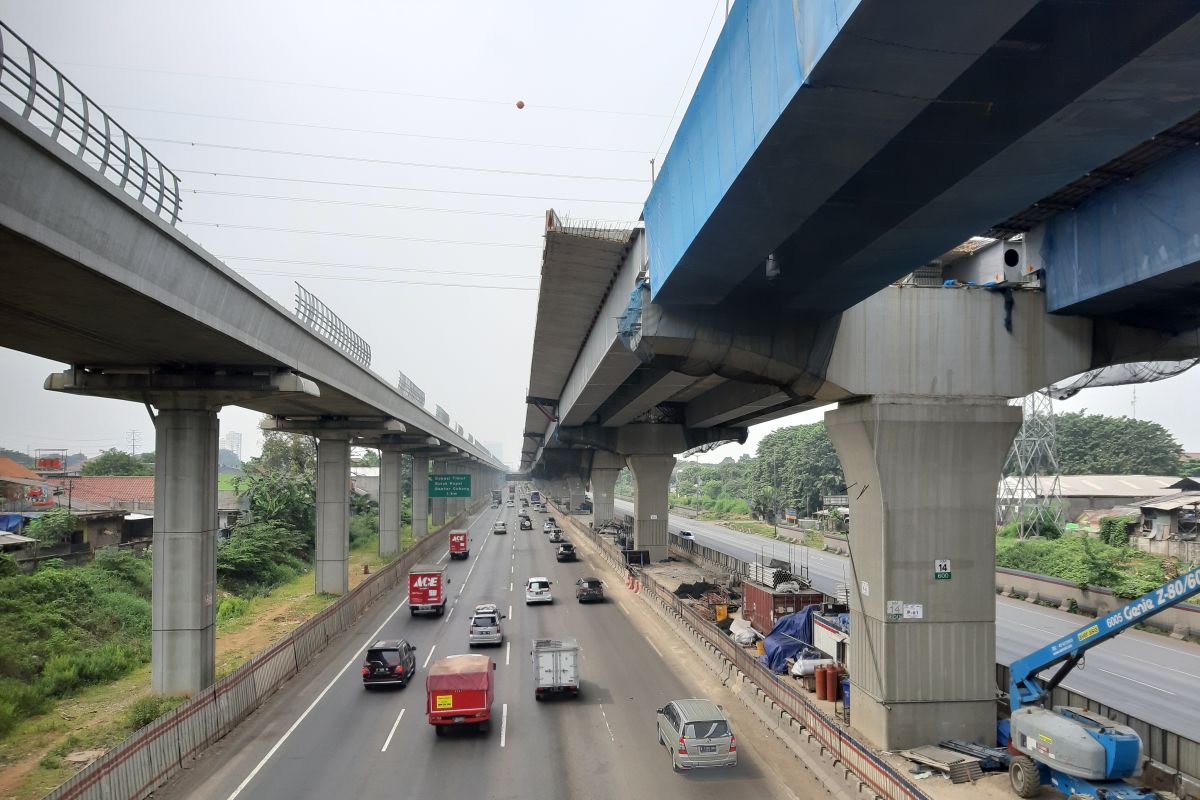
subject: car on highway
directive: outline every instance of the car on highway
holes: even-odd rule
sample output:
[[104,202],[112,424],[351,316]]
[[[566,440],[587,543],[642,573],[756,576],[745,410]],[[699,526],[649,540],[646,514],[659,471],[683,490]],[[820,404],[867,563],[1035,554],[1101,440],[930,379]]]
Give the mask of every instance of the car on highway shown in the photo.
[[585,577],[576,581],[576,598],[579,603],[592,602],[604,602],[605,598],[604,593],[603,583],[599,578],[593,577]]
[[566,541],[562,535],[561,531],[555,530],[551,535],[548,540],[551,543],[560,543]]
[[577,561],[577,555],[573,544],[568,543],[564,543],[559,545],[556,555],[556,560],[560,562]]
[[709,767],[733,767],[737,765],[736,739],[728,719],[721,707],[710,700],[696,698],[672,701],[656,711],[658,742],[668,749],[673,771]]
[[693,541],[696,539],[692,531],[688,530],[679,530],[678,536],[682,539]]
[[404,639],[398,640],[383,640],[375,642],[367,650],[361,670],[362,680],[365,689],[369,689],[376,685],[395,685],[406,686],[415,672],[416,666],[415,648]]
[[468,643],[470,647],[485,644],[501,645],[505,639],[501,622],[506,616],[499,612],[496,604],[483,604],[476,607],[469,624]]
[[556,527],[555,523],[551,520],[547,520],[543,526],[543,533],[551,533],[555,531]]
[[492,530],[493,534],[506,534],[507,530],[506,523],[502,520],[496,520],[493,525]]
[[539,576],[540,577],[532,577],[527,580],[525,591],[525,599],[526,605],[537,603],[553,603],[553,599],[551,591],[551,582],[548,578]]
[[520,518],[519,527],[520,530],[533,530],[533,523],[528,517]]
[[514,506],[514,501],[510,498],[507,502],[507,507],[511,507],[510,508]]

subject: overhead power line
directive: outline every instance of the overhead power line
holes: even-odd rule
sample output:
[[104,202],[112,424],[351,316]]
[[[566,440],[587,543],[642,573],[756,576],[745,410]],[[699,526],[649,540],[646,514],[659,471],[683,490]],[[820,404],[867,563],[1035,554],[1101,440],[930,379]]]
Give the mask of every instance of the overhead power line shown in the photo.
[[187,116],[217,120],[339,132],[434,140],[440,142],[452,142],[545,149],[642,155],[652,155],[646,149],[601,147],[555,143],[526,142],[440,135],[378,129],[361,128],[233,116],[129,106],[111,105],[106,107],[113,110],[123,110],[166,115]]
[[303,178],[271,176],[189,169],[175,169],[174,172],[181,174],[190,174],[292,183],[303,183],[354,188],[425,192],[484,197],[495,197],[544,201],[577,202],[607,204],[642,205],[643,201],[577,198],[496,193],[417,187],[324,180]]
[[507,217],[531,219],[544,217],[543,213],[528,213],[473,209],[457,209],[357,201],[307,197],[282,196],[197,189],[185,191],[190,194],[265,200],[299,202],[398,210]]
[[553,173],[455,165],[424,162],[416,162],[353,156],[276,149],[151,137],[141,137],[141,141],[257,153],[385,165],[509,175],[536,177],[639,183],[645,182],[642,178]]
[[525,287],[513,286],[430,282],[395,279],[357,277],[349,277],[337,275],[319,274],[313,275],[291,274],[248,270],[239,273],[243,275],[265,275],[293,279],[297,278],[311,280],[331,279],[341,281],[389,284],[398,284],[447,288],[464,288],[515,291],[538,291],[537,287]]
[[465,272],[447,268],[427,268],[369,265],[353,263],[302,260],[294,259],[267,258],[251,256],[218,255],[224,261],[245,261],[268,264],[283,264],[342,268],[402,272],[427,273],[468,277],[478,277],[535,280],[541,277],[537,274],[506,274],[482,272]]
[[299,234],[333,236],[353,238],[390,240],[421,243],[467,245],[514,248],[540,248],[541,244],[510,243],[464,240],[457,240],[402,236],[341,231],[328,231],[284,228],[187,220],[180,224],[220,228]]
[[690,69],[674,108],[668,120],[666,127],[653,155],[656,159],[670,130],[692,77],[718,10],[721,6],[722,0],[718,0],[713,10],[697,50]]
[[[517,99],[474,98],[461,96],[418,93],[369,87],[325,84],[254,77],[192,72],[77,62],[62,62],[63,64],[88,68],[170,75],[185,77],[225,80],[346,92],[406,97],[451,102],[461,102],[505,106],[513,106]],[[525,107],[529,109],[644,117],[663,117],[658,113],[611,109],[601,109],[537,103],[538,102],[525,100]]]

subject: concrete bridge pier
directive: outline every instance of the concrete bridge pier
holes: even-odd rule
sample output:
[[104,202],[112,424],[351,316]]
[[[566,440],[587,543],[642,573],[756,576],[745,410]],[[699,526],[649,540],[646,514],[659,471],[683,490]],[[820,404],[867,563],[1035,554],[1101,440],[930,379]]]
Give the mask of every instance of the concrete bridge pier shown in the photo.
[[349,495],[350,436],[340,432],[321,432],[318,441],[316,486],[315,592],[343,595],[349,591]]
[[626,459],[634,480],[635,490],[634,517],[634,546],[636,550],[648,551],[649,561],[654,562],[666,558],[669,544],[668,527],[669,501],[668,496],[670,476],[677,460],[673,455],[629,455]]
[[379,522],[379,554],[384,557],[394,556],[399,552],[402,521],[403,447],[399,445],[384,444],[380,446]]
[[895,750],[953,738],[991,745],[995,738],[994,667],[995,662],[994,521],[995,491],[1008,450],[1021,421],[1021,410],[1000,398],[887,397],[878,395],[826,412],[826,425],[845,471],[853,523],[850,584],[851,626],[855,633],[849,655],[856,727],[881,748]]
[[420,454],[412,454],[412,530],[414,540],[418,540],[428,535],[429,498],[428,492],[429,465],[430,459],[428,455]]
[[216,409],[185,401],[178,407],[161,407],[155,420],[156,477],[152,548],[152,688],[162,694],[193,693],[211,685],[215,679],[215,638],[218,422]]
[[[431,523],[434,529],[438,529],[445,524],[447,517],[447,499],[440,497],[430,498],[431,516]],[[438,458],[433,461],[432,474],[437,475],[443,475],[448,474],[447,462],[443,459]]]
[[570,506],[571,513],[577,513],[586,499],[586,484],[582,477],[578,475],[569,475],[566,480],[567,490]]
[[593,524],[597,529],[611,521],[615,517],[614,494],[615,484],[620,471],[624,466],[624,459],[610,451],[596,450],[592,462],[591,479],[593,502]]

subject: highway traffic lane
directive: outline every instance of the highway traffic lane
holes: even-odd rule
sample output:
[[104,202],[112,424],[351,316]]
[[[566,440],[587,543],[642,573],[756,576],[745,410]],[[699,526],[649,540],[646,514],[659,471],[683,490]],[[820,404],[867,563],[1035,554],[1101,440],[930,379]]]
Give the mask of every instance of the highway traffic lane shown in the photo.
[[[239,798],[320,797],[306,782],[336,736],[343,736],[338,746],[352,752],[378,751],[396,717],[386,719],[389,706],[369,701],[386,697],[419,697],[423,708],[423,661],[447,618],[415,620],[426,625],[403,626],[410,619],[404,589],[399,589],[370,608],[352,630],[337,637],[308,669],[287,684],[230,734],[207,751],[198,762],[157,793],[158,797]],[[418,669],[415,682],[405,689],[367,692],[362,687],[359,669],[364,648],[375,640],[404,634],[417,648]],[[469,522],[473,537],[489,528],[495,513],[488,508]],[[470,569],[461,561],[448,562],[452,581]],[[333,796],[343,796],[352,786],[341,786]],[[344,779],[355,785],[362,779],[352,775]],[[445,551],[430,560],[448,561]],[[326,727],[333,727],[335,734],[325,735]]]
[[[1129,631],[1089,651],[1084,668],[1072,672],[1065,685],[1095,700],[1192,739],[1200,740],[1200,700],[1193,688],[1195,679],[1200,676],[1200,647],[1143,631]],[[731,530],[715,523],[670,516],[670,531],[692,530],[698,544],[716,549],[744,560],[755,561],[761,553],[793,564],[793,570],[806,565],[815,588],[831,594],[838,586],[855,584],[847,558]],[[997,662],[1007,664],[1080,627],[1087,618],[1012,599],[997,597]],[[627,501],[616,500],[617,508],[628,513],[633,509]]]

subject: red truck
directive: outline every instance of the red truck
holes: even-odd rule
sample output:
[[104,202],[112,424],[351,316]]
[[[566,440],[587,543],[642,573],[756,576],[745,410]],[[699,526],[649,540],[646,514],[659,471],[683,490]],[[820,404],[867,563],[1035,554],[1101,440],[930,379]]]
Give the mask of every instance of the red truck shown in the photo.
[[449,557],[452,559],[465,559],[469,557],[469,538],[468,531],[464,530],[452,530],[449,535]]
[[436,734],[440,736],[452,725],[474,725],[479,732],[486,732],[490,726],[491,708],[494,696],[494,671],[497,666],[490,656],[469,654],[444,657],[436,661],[429,667],[426,678],[428,722],[434,726]]
[[435,564],[419,564],[412,567],[409,574],[409,592],[408,599],[411,615],[430,614],[441,616],[445,613],[449,580],[446,575],[446,567]]
[[821,592],[813,590],[804,590],[797,592],[782,592],[745,580],[743,584],[742,618],[748,621],[754,629],[765,635],[771,631],[780,618],[799,611],[805,606],[823,603],[824,596]]

